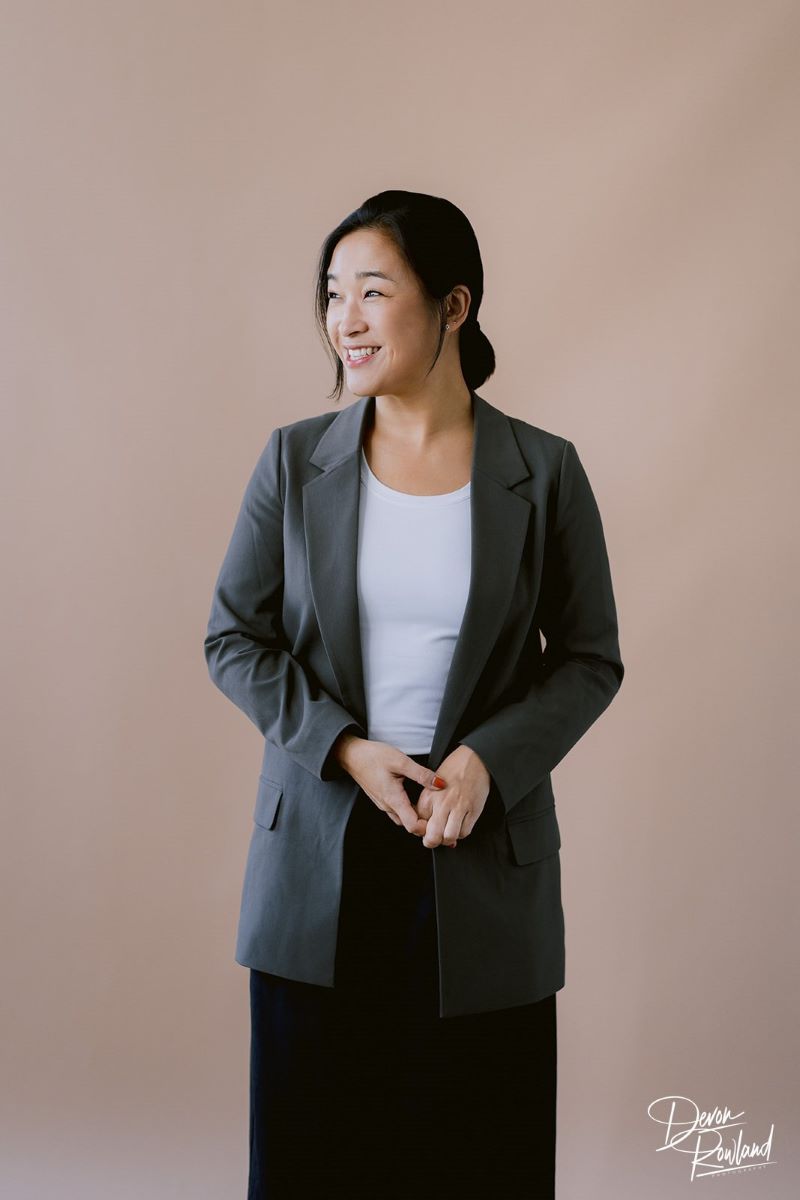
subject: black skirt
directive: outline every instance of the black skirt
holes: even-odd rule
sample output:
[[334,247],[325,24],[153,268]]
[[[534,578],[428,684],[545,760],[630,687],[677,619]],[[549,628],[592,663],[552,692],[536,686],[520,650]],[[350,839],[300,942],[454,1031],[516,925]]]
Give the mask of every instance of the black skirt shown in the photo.
[[[334,988],[324,988],[251,969],[250,1134],[249,1200],[286,1200],[303,1197],[385,1200],[554,1198],[556,1127],[556,996],[513,1008],[447,1018],[439,1017],[437,937],[432,852],[359,791],[347,828]],[[406,789],[413,804],[421,787],[406,779]],[[410,756],[426,766],[425,754]],[[457,855],[459,847],[438,851]]]

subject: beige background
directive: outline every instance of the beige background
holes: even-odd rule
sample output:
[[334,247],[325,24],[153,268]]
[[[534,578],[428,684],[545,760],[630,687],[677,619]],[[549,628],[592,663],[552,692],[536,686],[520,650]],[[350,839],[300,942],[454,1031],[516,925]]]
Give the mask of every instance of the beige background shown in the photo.
[[448,196],[473,220],[487,269],[481,323],[497,350],[498,372],[479,392],[498,407],[576,441],[602,510],[615,584],[626,678],[617,700],[556,771],[567,937],[567,986],[559,995],[558,1195],[563,1200],[670,1198],[692,1194],[686,1156],[664,1152],[646,1105],[672,1093],[745,1113],[745,1141],[764,1140],[772,1123],[774,1165],[717,1182],[727,1198],[796,1196],[797,1164],[797,779],[790,716],[796,698],[798,577],[791,561],[797,434],[800,5],[783,0],[691,2],[355,4],[30,2],[3,5],[2,112],[3,846],[2,1194],[129,1200],[245,1196],[247,1146],[248,973],[233,961],[235,925],[262,742],[255,728],[208,681],[202,648],[212,589],[246,480],[273,426],[329,409],[332,374],[311,322],[313,266],[323,235],[370,193],[396,186]]

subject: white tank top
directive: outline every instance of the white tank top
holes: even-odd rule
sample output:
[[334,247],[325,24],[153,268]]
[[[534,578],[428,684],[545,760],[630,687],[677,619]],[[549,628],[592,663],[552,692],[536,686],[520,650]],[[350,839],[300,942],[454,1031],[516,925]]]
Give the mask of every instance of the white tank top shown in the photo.
[[471,554],[470,482],[454,492],[428,496],[412,495],[389,488],[372,473],[362,448],[357,579],[362,654],[369,739],[389,742],[408,754],[426,754],[430,750],[454,647],[462,622],[470,582]]

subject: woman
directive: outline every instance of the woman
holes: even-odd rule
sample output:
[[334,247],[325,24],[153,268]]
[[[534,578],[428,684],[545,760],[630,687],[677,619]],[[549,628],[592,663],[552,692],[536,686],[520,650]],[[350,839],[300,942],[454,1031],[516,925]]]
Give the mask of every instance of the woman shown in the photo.
[[257,724],[265,742],[241,903],[236,959],[251,970],[250,1200],[291,1197],[405,1198],[554,1197],[556,1074],[556,993],[564,984],[564,931],[560,892],[560,836],[549,773],[608,705],[623,681],[615,606],[601,519],[573,443],[497,410],[474,391],[494,370],[494,352],[476,320],[484,289],[482,263],[471,224],[454,204],[425,194],[389,190],[369,199],[325,239],[317,272],[317,314],[337,364],[337,402],[345,376],[356,403],[273,430],[248,484],[215,589],[205,648],[211,680]]

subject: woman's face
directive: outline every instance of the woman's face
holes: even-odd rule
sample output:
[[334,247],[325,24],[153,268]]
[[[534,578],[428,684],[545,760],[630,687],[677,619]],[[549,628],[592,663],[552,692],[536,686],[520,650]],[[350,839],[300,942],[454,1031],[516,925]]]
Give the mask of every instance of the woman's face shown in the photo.
[[[438,324],[426,302],[418,281],[389,236],[375,229],[358,229],[338,241],[329,266],[328,287],[327,332],[344,365],[346,385],[354,395],[402,394],[414,391],[423,384],[438,345]],[[348,351],[350,347],[377,348],[376,352],[364,358],[352,358]]]

